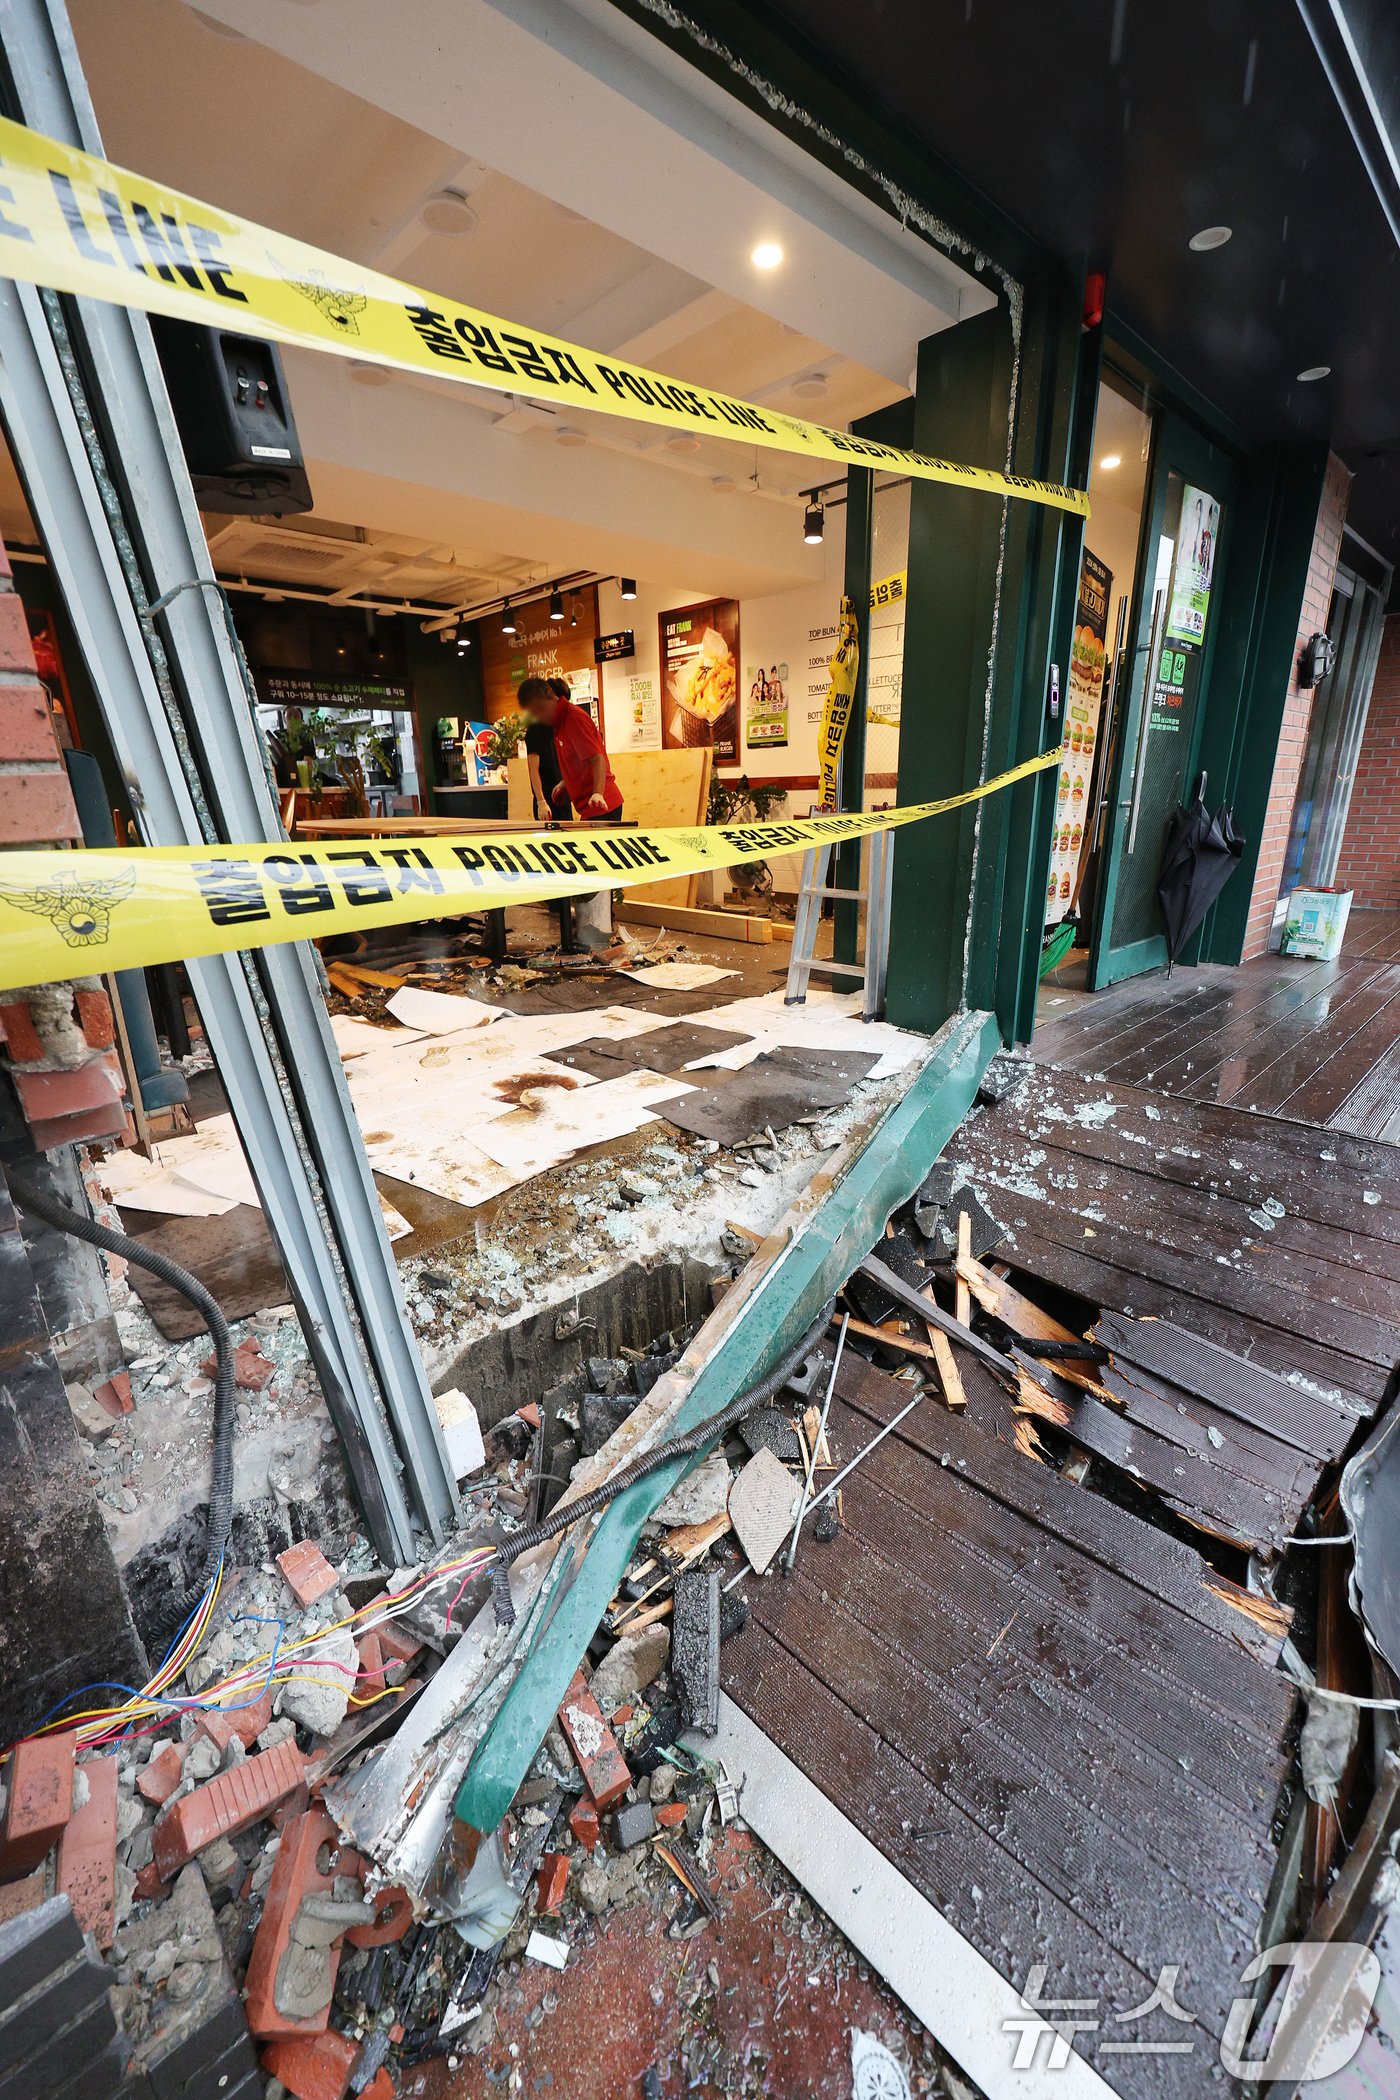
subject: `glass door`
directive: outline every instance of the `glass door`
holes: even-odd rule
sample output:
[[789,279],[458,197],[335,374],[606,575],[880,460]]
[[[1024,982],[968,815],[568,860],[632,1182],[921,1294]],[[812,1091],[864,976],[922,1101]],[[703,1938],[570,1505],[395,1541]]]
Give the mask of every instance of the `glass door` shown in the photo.
[[1157,889],[1166,830],[1172,812],[1194,787],[1193,764],[1209,679],[1236,487],[1233,465],[1222,451],[1174,415],[1164,413],[1159,421],[1126,651],[1117,680],[1112,770],[1107,789],[1102,872],[1098,887],[1088,978],[1092,990],[1166,964],[1167,953]]

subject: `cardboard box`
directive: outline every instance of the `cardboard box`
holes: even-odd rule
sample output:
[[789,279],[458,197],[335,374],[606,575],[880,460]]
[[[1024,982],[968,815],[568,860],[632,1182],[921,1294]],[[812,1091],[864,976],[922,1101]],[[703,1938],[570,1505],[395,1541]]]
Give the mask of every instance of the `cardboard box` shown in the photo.
[[1285,956],[1328,961],[1336,959],[1342,946],[1354,892],[1331,889],[1297,889],[1288,898],[1280,951]]

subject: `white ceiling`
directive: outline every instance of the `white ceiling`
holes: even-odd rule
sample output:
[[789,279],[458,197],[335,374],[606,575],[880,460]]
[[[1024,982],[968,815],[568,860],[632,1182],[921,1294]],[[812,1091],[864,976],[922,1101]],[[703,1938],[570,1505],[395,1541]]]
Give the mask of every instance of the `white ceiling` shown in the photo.
[[[985,288],[594,0],[208,0],[199,11],[178,0],[71,0],[71,15],[108,154],[141,172],[413,283],[697,382],[840,426],[903,395],[919,338],[990,302]],[[814,466],[717,438],[697,441],[595,415],[568,414],[427,378],[367,372],[306,352],[285,357],[319,521],[357,529],[391,592],[420,595],[408,557],[432,549],[451,590],[478,597],[550,570],[588,568],[666,582],[681,574],[741,596],[819,579],[823,557],[801,545],[795,503]],[[419,214],[444,189],[470,201],[471,231],[432,233]],[[759,237],[782,242],[784,265],[761,274],[748,259]],[[222,535],[221,567],[246,529]],[[267,558],[289,534],[262,533]]]

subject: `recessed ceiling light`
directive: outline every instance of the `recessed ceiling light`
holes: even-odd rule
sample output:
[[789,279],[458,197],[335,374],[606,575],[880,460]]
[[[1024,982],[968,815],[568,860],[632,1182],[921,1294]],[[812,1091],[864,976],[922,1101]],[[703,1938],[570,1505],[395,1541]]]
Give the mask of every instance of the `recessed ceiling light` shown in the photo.
[[711,476],[711,485],[716,491],[723,492],[732,491],[737,485],[736,478],[730,474],[721,473]]
[[560,424],[554,431],[555,442],[562,446],[569,447],[581,446],[587,442],[585,434],[575,426]]
[[353,380],[364,386],[377,387],[387,385],[391,377],[390,371],[382,365],[360,360],[351,360],[350,365],[350,375]]
[[791,391],[798,398],[815,400],[823,397],[829,392],[829,384],[826,374],[818,372],[802,378],[794,382]]
[[445,189],[426,200],[420,208],[419,217],[424,226],[434,233],[447,234],[465,234],[474,230],[478,223],[478,214],[462,194],[450,189]]
[[1105,471],[1113,471],[1121,465],[1121,454],[1111,453],[1102,457],[1098,463],[1100,470]]
[[1232,237],[1233,228],[1222,225],[1214,225],[1202,229],[1190,238],[1188,245],[1191,250],[1197,252],[1208,252],[1224,246]]
[[685,433],[678,433],[665,440],[666,449],[676,454],[690,454],[699,450],[700,442],[698,438]]
[[758,269],[767,271],[777,268],[783,261],[783,250],[780,244],[772,239],[759,242],[751,252],[751,262]]
[[1297,376],[1298,381],[1302,383],[1312,383],[1324,379],[1330,375],[1331,367],[1327,365],[1318,365],[1308,367],[1299,372]]

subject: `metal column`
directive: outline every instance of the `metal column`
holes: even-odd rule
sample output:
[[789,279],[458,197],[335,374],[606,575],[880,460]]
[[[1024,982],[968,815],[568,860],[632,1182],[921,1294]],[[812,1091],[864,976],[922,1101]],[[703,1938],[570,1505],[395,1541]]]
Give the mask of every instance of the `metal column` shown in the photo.
[[[282,832],[238,649],[212,567],[145,316],[0,282],[0,404],[18,465],[147,840],[156,845],[277,838]],[[310,943],[191,961],[189,974],[319,1375],[345,1444],[379,1553],[400,1560],[412,1553],[412,1512],[438,1537],[456,1514],[455,1487],[324,1006]],[[0,35],[12,85],[11,112],[36,129],[97,154],[103,149],[61,0],[0,0]]]

